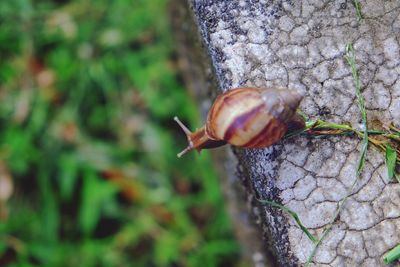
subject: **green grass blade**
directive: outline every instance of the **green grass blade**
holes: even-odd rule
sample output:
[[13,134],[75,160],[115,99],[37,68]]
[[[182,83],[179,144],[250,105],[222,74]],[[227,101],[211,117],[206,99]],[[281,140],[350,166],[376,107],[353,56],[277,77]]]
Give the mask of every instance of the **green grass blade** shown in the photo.
[[359,78],[358,71],[356,66],[354,49],[352,44],[350,43],[346,45],[346,53],[345,58],[348,64],[350,65],[352,74],[353,80],[355,84],[356,94],[357,99],[359,108],[362,116],[363,124],[366,123],[367,118],[365,106],[365,101],[361,94],[361,83]]
[[360,155],[357,168],[357,174],[358,178],[360,176],[365,164],[366,153],[368,148],[368,136],[367,139],[365,133],[364,136],[362,146],[360,153]]
[[267,200],[260,200],[258,199],[259,202],[263,204],[266,204],[275,208],[278,208],[288,213],[295,221],[300,228],[307,236],[314,244],[315,242],[316,244],[317,240],[302,223],[296,212],[280,204],[273,201]]
[[[364,129],[363,143],[358,163],[357,172],[357,177],[361,174],[365,161],[366,152],[368,148],[368,134],[367,115],[365,106],[365,102],[364,98],[361,93],[361,84],[358,73],[355,60],[355,55],[353,45],[350,43],[346,45],[346,53],[345,58],[348,64],[350,65],[353,79],[355,86],[358,105],[362,117],[362,121]],[[355,1],[355,3],[357,2],[359,1]]]
[[395,172],[397,156],[396,150],[389,144],[386,144],[386,162],[388,173],[388,177],[390,180],[394,178]]
[[353,47],[350,42],[346,47],[346,53],[345,58],[351,68],[352,76],[355,84],[357,101],[362,118],[363,128],[364,126],[363,133],[362,148],[361,148],[359,160],[357,166],[356,173],[356,177],[351,187],[348,191],[345,197],[341,200],[337,209],[331,221],[325,229],[320,239],[318,240],[306,262],[305,266],[309,266],[318,249],[319,246],[326,237],[332,228],[334,222],[339,215],[343,208],[348,198],[353,192],[355,187],[364,167],[365,163],[366,155],[368,147],[368,135],[367,116],[365,106],[365,102],[363,97],[361,93],[361,84],[358,73],[355,60],[355,56]]
[[397,260],[400,259],[400,244],[398,244],[398,245],[384,255],[383,260],[385,264],[389,264],[392,263]]
[[338,207],[335,212],[335,213],[327,227],[325,229],[322,235],[315,245],[313,249],[306,262],[305,267],[309,266],[318,249],[319,246],[326,237],[332,228],[334,223],[339,215],[343,209],[346,202],[348,198],[352,193],[353,192],[356,185],[359,177],[357,176],[353,182],[351,187],[347,192],[346,196],[340,201]]
[[359,21],[363,19],[363,17],[361,11],[361,5],[359,1],[358,0],[354,0],[353,2],[354,4],[355,10],[356,8],[356,13],[358,20]]

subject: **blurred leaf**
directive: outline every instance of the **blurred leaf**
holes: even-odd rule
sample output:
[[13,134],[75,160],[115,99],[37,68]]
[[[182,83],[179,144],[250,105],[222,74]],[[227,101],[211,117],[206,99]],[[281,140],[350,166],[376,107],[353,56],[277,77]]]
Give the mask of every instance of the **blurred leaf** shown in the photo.
[[35,99],[35,103],[33,105],[32,112],[27,129],[32,135],[41,134],[43,129],[45,125],[49,114],[48,111],[48,103],[42,96],[38,94]]
[[172,234],[172,233],[165,231],[160,235],[158,236],[155,251],[155,261],[158,266],[167,266],[169,262],[170,263],[176,261],[177,258],[179,254],[179,250],[176,248],[179,248],[179,241],[177,236]]
[[46,166],[42,166],[42,167],[39,171],[38,180],[40,193],[42,198],[41,200],[42,210],[41,218],[42,224],[42,230],[41,234],[45,242],[54,243],[58,238],[58,232],[60,221],[60,217],[58,204],[59,204],[53,191],[52,191],[50,179],[49,175],[45,171]]
[[[199,252],[199,253],[190,259],[190,266],[204,266],[204,262],[207,262],[209,266],[219,266],[222,260],[224,255],[229,255],[237,251],[238,247],[237,245],[231,242],[228,242],[224,240],[213,240],[202,245]],[[233,264],[234,263],[228,264],[228,266]]]
[[74,55],[71,50],[66,47],[60,47],[51,51],[48,56],[48,63],[51,67],[57,74],[58,84],[64,85],[60,89],[68,90],[72,90],[72,91],[76,90],[76,84],[72,84],[71,81],[76,74],[79,73],[79,64],[78,66],[79,61],[76,60]]
[[119,189],[108,182],[100,180],[96,174],[91,170],[86,170],[84,174],[83,180],[82,193],[82,201],[81,208],[79,212],[79,222],[82,230],[85,234],[89,234],[93,231],[99,220],[102,212],[104,208],[104,203],[112,201],[112,199]]
[[60,169],[60,175],[59,179],[60,185],[60,189],[61,197],[66,200],[70,200],[70,199],[75,188],[75,186],[78,176],[78,163],[74,154],[65,154],[60,157],[59,161]]
[[18,128],[14,127],[9,127],[5,133],[3,144],[3,148],[7,154],[7,164],[10,168],[12,170],[18,174],[25,173],[27,170],[30,161],[31,161],[37,156],[37,152],[33,146],[32,141],[32,137],[28,132]]
[[[2,236],[0,239],[0,261],[1,259],[4,255],[8,247],[5,241],[5,236],[3,236],[3,233]],[[2,231],[0,229],[0,233],[2,233]]]

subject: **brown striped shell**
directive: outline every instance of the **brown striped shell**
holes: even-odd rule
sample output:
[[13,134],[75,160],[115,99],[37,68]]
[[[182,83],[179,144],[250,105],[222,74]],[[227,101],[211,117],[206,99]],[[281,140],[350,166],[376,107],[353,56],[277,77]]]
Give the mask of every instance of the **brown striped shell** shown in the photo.
[[[296,110],[303,96],[296,92],[284,89],[261,88],[238,88],[227,91],[218,96],[211,108],[208,115],[206,125],[192,134],[175,116],[175,119],[186,133],[189,144],[185,150],[178,154],[179,157],[188,151],[194,149],[198,150],[220,146],[228,143],[239,147],[254,148],[265,148],[279,141],[285,134],[291,121],[294,120],[299,124],[298,116],[296,116]],[[300,120],[300,124],[296,128],[304,127],[304,120]]]

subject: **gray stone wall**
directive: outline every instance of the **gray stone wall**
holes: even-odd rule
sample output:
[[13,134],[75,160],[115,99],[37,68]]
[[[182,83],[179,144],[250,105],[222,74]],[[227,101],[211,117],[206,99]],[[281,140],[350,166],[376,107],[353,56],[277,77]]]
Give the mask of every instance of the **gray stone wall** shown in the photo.
[[[396,0],[360,0],[364,19],[359,21],[352,1],[340,0],[336,1],[318,0],[290,1],[278,0],[253,1],[213,0],[189,0],[199,31],[210,58],[218,87],[223,91],[240,86],[267,87],[278,86],[300,91],[306,95],[300,107],[308,116],[361,127],[360,118],[351,71],[344,58],[346,43],[353,43],[361,81],[362,91],[365,98],[369,123],[379,127],[393,121],[399,127],[400,118],[400,2]],[[355,173],[361,142],[355,138],[342,136],[325,138],[296,137],[266,149],[254,150],[233,148],[238,161],[237,170],[250,199],[258,198],[279,201],[296,212],[305,226],[319,237],[333,216],[339,202],[344,196],[356,178]],[[375,149],[370,147],[362,176],[327,238],[323,243],[314,258],[314,266],[383,266],[382,255],[400,241],[400,185],[388,180],[384,157]],[[260,230],[281,266],[300,266],[305,262],[313,247],[311,242],[288,215],[277,209],[260,205],[253,200],[253,213],[259,218]]]

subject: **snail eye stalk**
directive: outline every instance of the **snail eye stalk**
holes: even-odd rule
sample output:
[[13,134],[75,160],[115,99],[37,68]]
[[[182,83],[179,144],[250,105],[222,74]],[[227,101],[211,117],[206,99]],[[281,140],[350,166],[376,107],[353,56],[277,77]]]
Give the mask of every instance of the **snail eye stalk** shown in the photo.
[[174,119],[178,124],[184,132],[186,135],[189,143],[187,147],[179,153],[177,155],[178,158],[182,157],[182,156],[188,152],[193,149],[193,144],[190,137],[192,134],[192,132],[181,122],[177,116],[175,116]]

